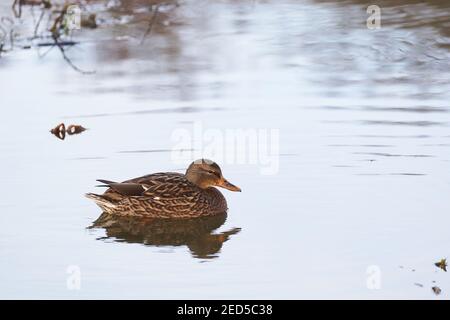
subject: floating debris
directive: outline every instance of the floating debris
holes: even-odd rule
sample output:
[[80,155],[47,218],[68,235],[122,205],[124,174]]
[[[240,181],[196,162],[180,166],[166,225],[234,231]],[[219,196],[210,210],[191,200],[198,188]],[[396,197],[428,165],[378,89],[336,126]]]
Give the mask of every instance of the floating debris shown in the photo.
[[70,125],[66,128],[65,124],[64,123],[60,123],[54,128],[49,131],[58,138],[64,141],[66,133],[69,135],[73,135],[82,133],[83,132],[87,129],[80,125]]
[[414,283],[414,285],[422,288],[424,285],[420,283]]
[[68,135],[78,134],[83,132],[87,129],[80,125],[69,125],[66,130]]
[[433,286],[432,289],[433,293],[436,295],[440,295],[442,290],[438,287],[437,286]]
[[64,123],[60,123],[54,128],[49,131],[58,138],[62,140],[66,139],[65,138],[65,135],[66,131]]
[[435,263],[435,267],[436,266],[441,269],[445,271],[446,273],[447,271],[447,263],[445,258],[442,259],[438,262]]

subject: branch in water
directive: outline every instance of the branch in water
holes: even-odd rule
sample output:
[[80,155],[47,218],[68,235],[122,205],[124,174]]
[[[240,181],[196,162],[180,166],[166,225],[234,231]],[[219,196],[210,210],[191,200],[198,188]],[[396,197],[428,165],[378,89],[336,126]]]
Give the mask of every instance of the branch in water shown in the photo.
[[152,17],[149,23],[149,25],[141,41],[141,44],[143,44],[145,40],[145,39],[151,32],[156,21],[158,13],[159,8],[161,4],[157,4],[154,9]]
[[[1,17],[0,22],[0,30],[2,34],[3,32],[3,36],[0,40],[1,46],[1,52],[5,52],[13,50],[14,44],[14,22],[11,18],[7,17]],[[5,40],[9,35],[9,49],[7,50],[3,49],[5,48]],[[8,27],[6,23],[10,24],[9,25],[9,29],[7,29]]]
[[34,37],[37,37],[38,32],[40,25],[41,22],[45,14],[45,9],[42,9],[40,16],[35,26],[34,33]]
[[96,72],[94,71],[87,71],[83,70],[76,66],[66,54],[63,44],[61,43],[57,37],[54,37],[55,44],[59,49],[62,55],[64,60],[76,71],[82,74],[93,74]]

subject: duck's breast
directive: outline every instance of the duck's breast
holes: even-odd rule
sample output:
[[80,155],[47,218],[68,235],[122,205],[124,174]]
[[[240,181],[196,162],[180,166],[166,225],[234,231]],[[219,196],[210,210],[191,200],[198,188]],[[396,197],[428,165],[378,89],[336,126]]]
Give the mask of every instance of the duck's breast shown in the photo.
[[206,200],[206,202],[209,208],[209,210],[213,211],[214,214],[223,213],[227,211],[228,207],[227,208],[227,203],[225,198],[219,190],[213,187],[212,187],[203,191],[204,196]]

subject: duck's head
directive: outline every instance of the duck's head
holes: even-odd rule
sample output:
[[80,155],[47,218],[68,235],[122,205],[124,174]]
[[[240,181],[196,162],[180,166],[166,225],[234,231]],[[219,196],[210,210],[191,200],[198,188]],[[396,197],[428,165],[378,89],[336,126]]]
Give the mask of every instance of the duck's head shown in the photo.
[[206,159],[199,159],[190,164],[185,174],[187,179],[199,187],[203,189],[216,186],[224,188],[232,191],[241,192],[241,189],[227,181],[223,176],[220,167],[216,163],[210,160]]

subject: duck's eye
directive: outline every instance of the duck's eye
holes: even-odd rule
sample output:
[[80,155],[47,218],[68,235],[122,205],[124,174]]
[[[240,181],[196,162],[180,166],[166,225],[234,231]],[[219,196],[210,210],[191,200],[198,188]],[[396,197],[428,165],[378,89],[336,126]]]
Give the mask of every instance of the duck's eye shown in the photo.
[[220,177],[218,173],[217,172],[208,170],[207,172],[210,174],[214,175],[218,177]]

